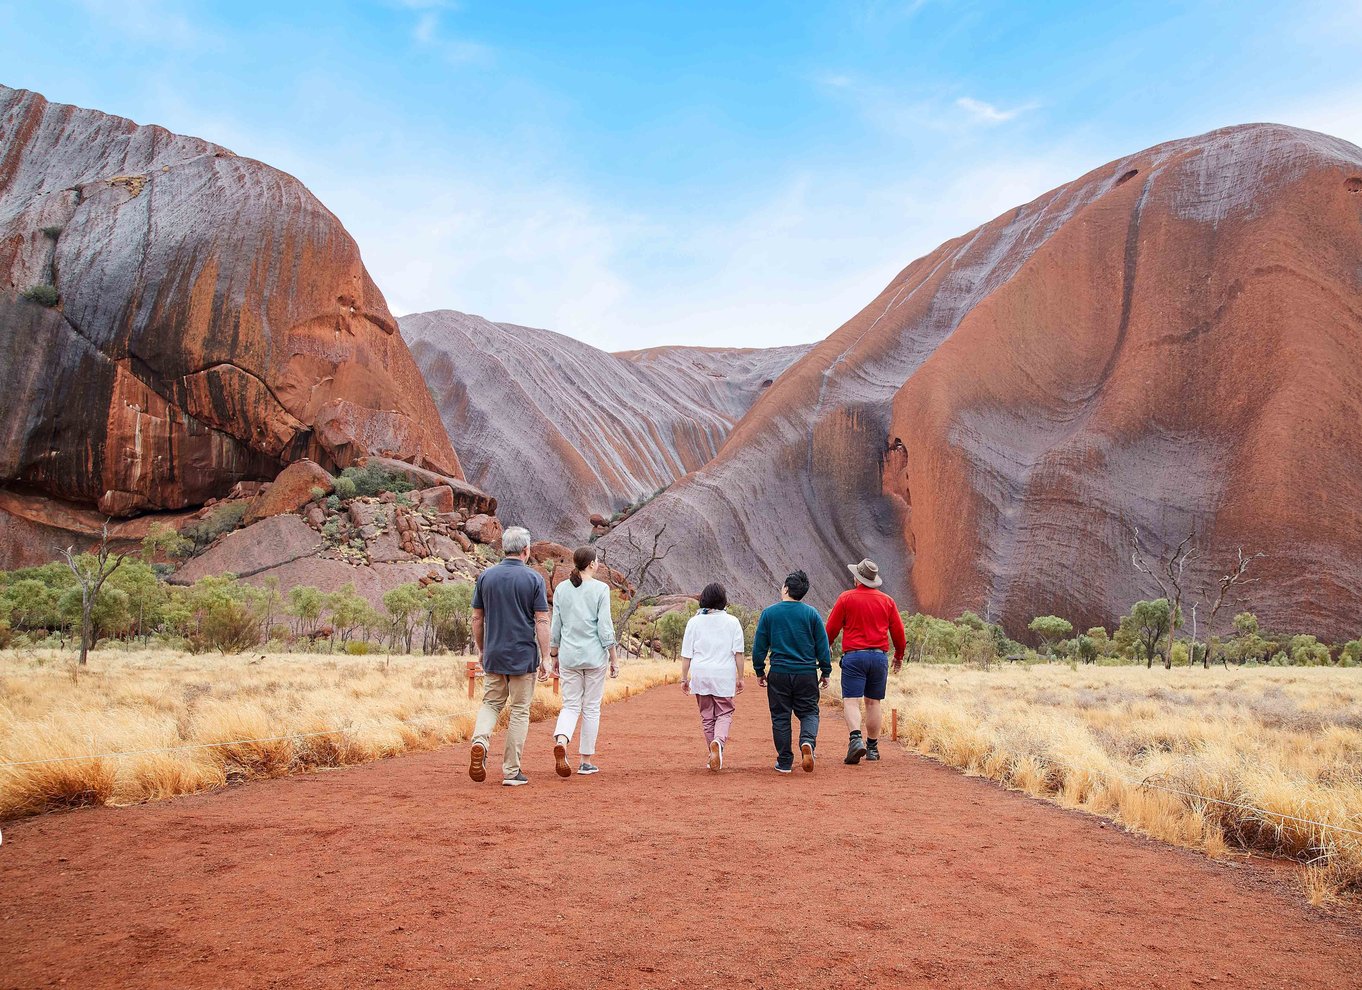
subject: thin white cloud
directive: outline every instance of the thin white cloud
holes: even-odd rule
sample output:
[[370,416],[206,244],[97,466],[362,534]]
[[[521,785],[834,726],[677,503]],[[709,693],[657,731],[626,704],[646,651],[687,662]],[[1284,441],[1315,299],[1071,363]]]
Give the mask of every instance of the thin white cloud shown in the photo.
[[993,104],[969,97],[961,97],[955,100],[955,106],[964,111],[973,119],[983,123],[992,124],[1002,123],[1013,120],[1020,115],[1036,108],[1036,104],[1031,103],[1004,110]]

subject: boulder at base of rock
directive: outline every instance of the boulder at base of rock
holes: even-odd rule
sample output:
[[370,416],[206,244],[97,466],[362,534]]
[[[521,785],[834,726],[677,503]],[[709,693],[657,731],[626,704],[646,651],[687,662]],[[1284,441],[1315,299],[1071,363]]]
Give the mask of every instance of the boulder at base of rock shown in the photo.
[[302,459],[287,466],[264,491],[257,495],[243,520],[248,524],[274,516],[295,513],[314,499],[313,489],[319,489],[329,495],[334,489],[334,478],[319,465],[310,459]]
[[470,518],[465,524],[464,531],[469,538],[475,542],[490,545],[496,545],[502,537],[502,528],[500,522],[495,517],[480,513]]
[[321,547],[321,537],[298,515],[277,515],[228,534],[202,554],[192,559],[176,571],[169,579],[171,584],[188,585],[204,577],[231,573],[240,578],[245,578],[290,562],[315,555]]
[[433,509],[437,514],[454,512],[454,492],[448,485],[437,485],[432,487],[413,493],[414,500],[420,507]]

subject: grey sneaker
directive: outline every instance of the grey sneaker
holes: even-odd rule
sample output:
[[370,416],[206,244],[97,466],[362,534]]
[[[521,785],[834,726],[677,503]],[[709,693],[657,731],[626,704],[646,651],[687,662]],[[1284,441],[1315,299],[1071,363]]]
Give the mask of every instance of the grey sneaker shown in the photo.
[[580,765],[577,771],[579,775],[592,775],[600,772],[600,768],[589,762],[583,761]]
[[519,772],[514,777],[506,778],[502,781],[503,786],[514,787],[526,785],[530,782],[523,772]]
[[847,754],[844,762],[849,765],[853,765],[859,763],[861,759],[867,755],[867,749],[861,737],[857,735],[850,738]]

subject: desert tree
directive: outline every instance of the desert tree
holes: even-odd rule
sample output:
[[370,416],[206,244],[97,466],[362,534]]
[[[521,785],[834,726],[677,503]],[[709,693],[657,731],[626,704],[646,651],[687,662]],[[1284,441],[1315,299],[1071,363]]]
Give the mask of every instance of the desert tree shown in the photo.
[[1118,630],[1118,637],[1127,642],[1134,643],[1144,655],[1147,668],[1152,668],[1152,660],[1159,651],[1163,639],[1173,624],[1173,614],[1169,601],[1164,598],[1136,602],[1130,613],[1122,618]]
[[1052,656],[1054,643],[1067,637],[1073,632],[1073,626],[1069,621],[1053,615],[1034,617],[1028,626],[1029,631],[1035,633],[1040,639],[1043,649],[1048,656]]
[[625,534],[625,541],[628,548],[627,559],[618,566],[613,555],[607,565],[603,552],[600,558],[602,564],[620,570],[625,576],[627,585],[632,587],[632,594],[625,601],[624,607],[616,622],[616,637],[622,642],[630,621],[638,610],[655,593],[648,591],[648,581],[653,568],[675,549],[675,544],[663,545],[666,528],[665,523],[652,533],[651,540],[640,541],[631,527]]
[[124,563],[125,555],[114,552],[110,544],[109,523],[107,518],[102,527],[100,541],[90,552],[77,554],[73,545],[60,552],[68,567],[74,575],[80,591],[80,643],[79,666],[86,666],[93,633],[92,615],[95,605],[106,581]]
[[1182,621],[1182,606],[1185,595],[1186,571],[1189,561],[1199,552],[1194,543],[1195,531],[1191,532],[1167,553],[1155,555],[1145,548],[1139,529],[1132,526],[1130,538],[1132,566],[1156,586],[1161,597],[1169,602],[1170,620],[1162,653],[1165,669],[1171,669],[1173,641],[1178,627]]
[[[1217,580],[1214,585],[1204,591],[1199,602],[1193,608],[1193,646],[1195,651],[1197,635],[1196,628],[1197,606],[1204,604],[1208,605],[1207,630],[1213,631],[1216,618],[1223,608],[1235,598],[1236,589],[1242,585],[1254,583],[1259,579],[1246,577],[1253,561],[1266,556],[1262,551],[1246,556],[1243,547],[1238,547],[1237,558]],[[1213,638],[1208,635],[1208,641],[1201,655],[1203,668],[1208,669],[1212,660]]]

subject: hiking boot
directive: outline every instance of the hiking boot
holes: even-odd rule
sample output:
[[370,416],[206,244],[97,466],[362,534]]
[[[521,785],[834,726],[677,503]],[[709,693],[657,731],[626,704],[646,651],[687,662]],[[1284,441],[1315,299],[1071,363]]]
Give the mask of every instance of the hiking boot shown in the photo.
[[567,748],[565,744],[560,742],[555,741],[554,751],[555,764],[555,768],[557,775],[563,778],[569,778],[572,772],[567,760]]
[[504,778],[502,782],[503,786],[514,787],[526,785],[530,782],[523,772],[519,772],[513,777]]
[[486,777],[485,763],[487,754],[487,748],[485,744],[479,741],[473,743],[470,756],[469,775],[474,782],[483,782]]
[[587,761],[583,761],[580,765],[577,771],[579,775],[592,775],[600,772],[600,768]]
[[867,749],[865,759],[870,762],[880,761],[881,757],[878,747],[872,747]]
[[805,773],[812,773],[814,769],[814,751],[812,745],[806,742],[801,744],[800,749],[801,753],[802,767]]
[[708,769],[712,771],[717,771],[721,769],[723,764],[723,747],[721,741],[715,740],[709,744],[709,754]]
[[850,738],[847,754],[844,762],[849,765],[858,764],[867,754],[867,749],[860,735],[858,733]]

